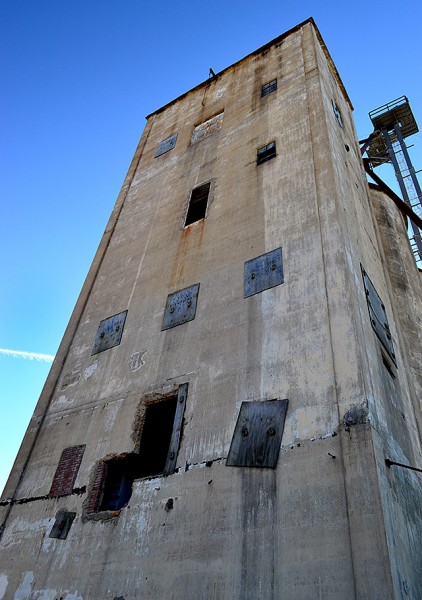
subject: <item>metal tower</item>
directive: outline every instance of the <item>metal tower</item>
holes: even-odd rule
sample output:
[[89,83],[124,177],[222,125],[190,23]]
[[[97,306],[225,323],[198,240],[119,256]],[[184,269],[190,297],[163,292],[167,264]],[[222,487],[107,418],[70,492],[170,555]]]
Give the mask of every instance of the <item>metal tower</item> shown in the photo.
[[[422,192],[404,140],[405,138],[418,132],[418,127],[407,98],[403,96],[370,112],[369,115],[374,126],[374,134],[368,146],[367,152],[372,168],[388,162],[393,164],[396,176],[405,202],[418,217],[422,218]],[[421,227],[409,216],[408,234],[417,265],[422,269],[422,250]]]

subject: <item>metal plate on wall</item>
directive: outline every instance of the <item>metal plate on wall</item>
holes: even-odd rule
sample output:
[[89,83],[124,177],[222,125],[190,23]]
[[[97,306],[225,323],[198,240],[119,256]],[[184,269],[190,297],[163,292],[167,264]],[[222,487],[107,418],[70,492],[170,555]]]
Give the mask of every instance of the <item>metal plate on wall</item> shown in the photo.
[[283,432],[288,403],[288,399],[278,400],[243,402],[242,403],[232,440],[226,466],[262,467],[276,468]]
[[56,515],[56,519],[54,524],[49,535],[50,538],[54,538],[63,540],[66,539],[73,522],[76,516],[76,512],[69,512],[65,510],[59,510]]
[[199,285],[199,283],[173,293],[168,296],[161,330],[165,330],[187,322],[192,320],[195,318]]
[[362,273],[366,296],[369,313],[372,327],[391,358],[395,361],[395,355],[385,307],[375,288],[362,266]]
[[245,298],[273,287],[282,284],[284,281],[283,275],[282,254],[282,249],[278,248],[274,250],[245,262],[244,269],[244,296]]
[[156,157],[157,157],[173,149],[175,146],[178,134],[177,133],[160,142],[156,151],[155,156]]
[[115,315],[114,315],[100,322],[91,355],[101,352],[120,344],[124,325],[127,314],[127,310]]

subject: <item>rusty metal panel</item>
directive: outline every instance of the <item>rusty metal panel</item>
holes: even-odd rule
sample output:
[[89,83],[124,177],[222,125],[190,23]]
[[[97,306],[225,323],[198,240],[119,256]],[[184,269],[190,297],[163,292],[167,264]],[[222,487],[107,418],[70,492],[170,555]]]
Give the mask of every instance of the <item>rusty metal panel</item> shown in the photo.
[[183,424],[183,420],[185,409],[188,390],[188,383],[179,385],[178,392],[177,402],[172,433],[165,467],[163,474],[167,475],[175,471],[177,458],[182,432]]
[[54,524],[49,535],[50,538],[54,538],[63,540],[66,539],[72,524],[76,516],[76,512],[71,512],[64,510],[59,510],[56,515],[55,523]]
[[175,146],[178,134],[177,133],[160,142],[157,148],[155,155],[155,157],[157,157],[173,149]]
[[98,353],[118,345],[120,344],[124,326],[127,314],[127,310],[115,315],[114,315],[100,322],[94,344],[92,350],[91,355]]
[[194,128],[191,139],[191,144],[194,144],[200,141],[209,136],[222,128],[224,112],[222,112],[202,123]]
[[288,399],[278,400],[243,402],[242,403],[232,440],[226,466],[260,467],[276,468],[283,432],[288,403]]
[[173,293],[168,296],[161,330],[165,330],[187,322],[192,320],[195,318],[199,285],[199,283]]
[[395,361],[395,356],[394,349],[386,312],[384,305],[376,290],[363,267],[361,267],[368,308],[372,327],[386,350],[392,359]]
[[272,251],[245,262],[244,269],[244,296],[245,298],[273,287],[284,283],[282,259],[282,249],[278,248]]

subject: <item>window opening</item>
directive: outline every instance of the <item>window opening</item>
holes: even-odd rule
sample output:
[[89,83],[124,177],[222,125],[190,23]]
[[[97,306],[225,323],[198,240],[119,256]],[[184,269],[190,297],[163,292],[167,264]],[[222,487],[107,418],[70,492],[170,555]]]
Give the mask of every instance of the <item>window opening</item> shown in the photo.
[[332,106],[334,114],[339,125],[339,126],[343,128],[343,124],[341,112],[336,103],[333,99],[332,101]]
[[201,141],[215,132],[221,129],[223,122],[224,112],[221,112],[195,127],[192,134],[191,141],[192,145],[196,143]]
[[141,477],[141,467],[139,454],[126,454],[107,461],[106,466],[106,470],[102,498],[99,510],[118,510],[127,505],[132,493],[132,485],[134,480]]
[[204,218],[205,218],[209,194],[211,182],[208,182],[192,190],[190,201],[186,218],[185,226],[187,226]]
[[262,147],[257,150],[257,163],[258,165],[263,163],[275,157],[276,155],[276,142],[274,141],[267,145]]
[[275,79],[263,85],[261,91],[261,97],[264,97],[275,91],[277,88],[277,79]]
[[141,477],[156,475],[164,472],[172,434],[177,403],[177,396],[166,400],[151,404],[147,406],[140,447],[140,454],[142,463],[141,472]]
[[98,464],[93,486],[87,507],[87,512],[104,511],[117,511],[127,505],[131,497],[133,484],[135,479],[160,475],[167,475],[175,471],[182,430],[184,411],[186,402],[188,383],[179,385],[178,394],[147,405],[144,416],[140,442],[139,453],[131,453],[119,455]]

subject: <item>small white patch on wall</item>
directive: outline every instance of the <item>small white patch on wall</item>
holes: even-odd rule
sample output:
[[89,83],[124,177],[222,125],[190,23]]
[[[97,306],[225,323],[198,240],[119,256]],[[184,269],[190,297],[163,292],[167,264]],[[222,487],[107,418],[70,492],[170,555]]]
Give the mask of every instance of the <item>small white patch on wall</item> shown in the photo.
[[0,574],[0,600],[2,600],[4,597],[5,593],[7,589],[8,583],[8,579],[6,575],[4,574]]
[[86,380],[88,379],[94,374],[98,367],[98,362],[96,361],[90,365],[84,370],[83,375],[84,379]]
[[29,600],[32,590],[32,585],[34,578],[33,572],[25,572],[25,573],[19,586],[16,590],[12,600]]
[[68,399],[65,395],[61,395],[56,401],[55,403],[55,407],[64,407],[69,405],[73,403],[73,401],[72,399]]
[[81,373],[79,367],[72,372],[70,373],[66,373],[63,377],[62,382],[60,388],[61,391],[63,391],[69,387],[76,385],[79,381],[81,376]]
[[129,367],[132,372],[136,371],[142,367],[145,363],[144,357],[148,350],[144,349],[142,350],[137,352],[131,355],[129,363]]

